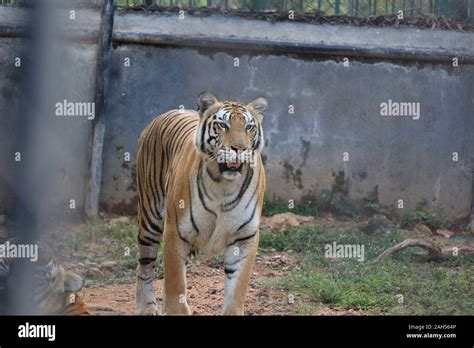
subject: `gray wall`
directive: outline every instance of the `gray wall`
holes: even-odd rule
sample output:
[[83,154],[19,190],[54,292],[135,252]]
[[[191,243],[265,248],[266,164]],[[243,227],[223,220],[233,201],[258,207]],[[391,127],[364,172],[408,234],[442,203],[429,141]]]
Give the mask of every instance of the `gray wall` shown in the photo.
[[[433,210],[441,209],[450,217],[467,217],[470,211],[472,176],[470,163],[474,146],[472,138],[474,95],[473,65],[454,68],[445,65],[359,60],[351,60],[349,67],[343,67],[339,57],[286,55],[224,50],[121,44],[114,48],[111,87],[108,100],[109,114],[104,151],[104,170],[101,198],[102,209],[113,212],[132,213],[136,210],[135,159],[137,139],[142,129],[157,115],[180,105],[194,109],[196,94],[207,89],[222,98],[247,101],[259,95],[267,96],[270,105],[263,124],[268,146],[264,150],[268,184],[268,196],[299,200],[315,199],[324,189],[331,189],[337,175],[343,172],[351,198],[359,200],[377,192],[382,206],[394,207],[398,199],[404,199],[406,209],[411,209],[424,198]],[[405,43],[409,47],[463,50],[473,50],[473,34],[432,31],[310,26],[290,23],[275,27],[268,23],[236,19],[225,22],[217,18],[215,23],[223,28],[243,27],[241,35],[267,36],[277,40],[280,27],[285,39],[295,38],[303,40],[320,42],[323,37],[326,43],[380,46],[384,42],[399,47]],[[83,199],[90,127],[83,126],[78,134],[74,132],[74,125],[63,125],[66,136],[73,141],[63,146],[64,170],[69,174],[57,179],[61,182],[54,194],[61,196],[63,191]],[[185,35],[187,30],[198,35],[213,29],[212,19],[193,19],[183,23],[173,19],[128,15],[116,17],[116,32],[171,32]],[[69,63],[75,77],[69,89],[76,92],[75,97],[89,101],[93,92],[93,67],[95,60],[95,46],[82,44],[71,50]],[[421,103],[421,119],[380,117],[380,103],[388,100]],[[452,152],[459,152],[459,162],[452,162]],[[124,161],[124,152],[131,152],[131,162]],[[343,162],[343,152],[349,152],[349,162]],[[131,58],[131,67],[124,66],[124,58]],[[294,105],[295,114],[288,114],[289,104]],[[82,21],[97,23],[97,14],[88,13],[95,21]],[[235,57],[240,58],[240,67],[234,67]],[[2,79],[0,83],[9,86],[13,83]],[[6,39],[0,39],[0,51]]]
[[[212,91],[222,98],[247,101],[259,95],[266,95],[270,106],[264,121],[264,129],[267,141],[265,152],[269,196],[298,200],[318,196],[323,189],[330,189],[335,181],[334,175],[344,172],[351,198],[362,199],[377,189],[381,205],[394,206],[398,199],[403,199],[406,207],[413,207],[422,199],[454,216],[468,215],[470,204],[471,174],[467,159],[469,132],[472,128],[473,90],[472,68],[463,68],[462,74],[435,67],[400,66],[387,63],[370,64],[355,62],[348,67],[330,60],[323,61],[294,59],[286,56],[243,55],[201,50],[160,48],[148,46],[120,46],[114,52],[113,90],[110,96],[110,121],[106,139],[102,203],[126,208],[135,205],[134,166],[123,161],[123,153],[129,151],[134,157],[139,133],[157,115],[182,104],[187,108],[195,108],[195,97],[202,90]],[[389,99],[396,101],[416,101],[421,103],[421,116],[419,120],[408,118],[389,118],[380,116],[380,103]],[[132,58],[132,67],[122,67],[125,56]],[[452,162],[452,152],[459,152],[460,162]],[[233,67],[234,57],[240,57],[240,67]],[[349,162],[343,162],[343,152],[349,152]],[[294,105],[295,114],[288,114],[289,105]]]
[[[0,209],[9,211],[12,207],[12,200],[18,192],[18,183],[15,176],[19,173],[16,169],[26,171],[36,181],[40,197],[37,212],[38,218],[78,215],[81,211],[84,203],[86,178],[89,159],[89,143],[92,122],[83,117],[59,117],[55,115],[55,104],[64,100],[75,102],[93,102],[94,88],[95,65],[97,45],[84,43],[51,39],[44,42],[42,51],[32,52],[27,48],[32,44],[26,39],[0,37]],[[0,24],[17,24],[12,20],[18,17],[12,8],[0,6]],[[14,162],[14,154],[18,149],[19,137],[28,137],[30,148],[22,154],[21,163]],[[39,86],[36,91],[37,102],[26,89],[34,84],[33,76],[38,76]],[[22,66],[18,68],[14,67],[15,57],[21,58]],[[34,128],[33,136],[27,135],[27,128]],[[70,200],[74,200],[76,205],[75,209],[70,209]],[[32,113],[27,116],[23,115],[21,122],[19,113]],[[49,35],[62,32],[53,29]],[[28,118],[28,124],[21,123]]]

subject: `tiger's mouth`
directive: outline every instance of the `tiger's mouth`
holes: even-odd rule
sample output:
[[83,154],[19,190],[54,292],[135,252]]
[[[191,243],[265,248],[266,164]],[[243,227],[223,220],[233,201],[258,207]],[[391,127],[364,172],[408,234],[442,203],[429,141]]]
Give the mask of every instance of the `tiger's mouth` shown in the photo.
[[219,169],[221,173],[226,172],[240,172],[242,168],[242,163],[236,162],[226,162],[224,163],[219,163]]

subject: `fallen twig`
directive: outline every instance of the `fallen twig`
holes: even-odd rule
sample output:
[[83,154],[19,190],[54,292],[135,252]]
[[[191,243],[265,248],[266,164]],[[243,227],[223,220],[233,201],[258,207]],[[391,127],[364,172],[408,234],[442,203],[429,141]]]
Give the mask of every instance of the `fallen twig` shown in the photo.
[[385,258],[394,254],[400,251],[410,247],[420,247],[428,251],[429,255],[431,259],[447,259],[452,257],[456,257],[460,255],[465,256],[474,256],[474,249],[467,247],[453,247],[439,248],[427,241],[415,239],[407,239],[402,242],[396,245],[391,247],[386,250],[372,261],[371,264],[374,265],[378,263]]

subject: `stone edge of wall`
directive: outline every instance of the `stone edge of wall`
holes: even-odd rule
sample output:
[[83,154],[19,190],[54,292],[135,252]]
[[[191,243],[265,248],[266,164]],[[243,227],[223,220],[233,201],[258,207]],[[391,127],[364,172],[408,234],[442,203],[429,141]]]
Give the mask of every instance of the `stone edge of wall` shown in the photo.
[[[454,57],[458,57],[460,63],[474,64],[474,33],[424,29],[404,27],[400,28],[359,27],[339,25],[316,25],[297,22],[283,22],[271,23],[266,21],[217,15],[206,17],[188,16],[181,20],[177,14],[166,14],[154,13],[150,14],[132,13],[123,14],[117,11],[115,18],[114,33],[114,42],[120,44],[143,44],[187,47],[256,50],[271,53],[304,53],[327,56],[363,57],[393,60],[429,61],[450,63]],[[65,31],[72,38],[95,42],[98,36],[99,12],[88,9],[79,9],[76,15],[76,20],[71,21]],[[0,37],[26,37],[26,28],[27,8],[0,8]],[[67,9],[60,9],[56,15],[62,18],[67,18]]]

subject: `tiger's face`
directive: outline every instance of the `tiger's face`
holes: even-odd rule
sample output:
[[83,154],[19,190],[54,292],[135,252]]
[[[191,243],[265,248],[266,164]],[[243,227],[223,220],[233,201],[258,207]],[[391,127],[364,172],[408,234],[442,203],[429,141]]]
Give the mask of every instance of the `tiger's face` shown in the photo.
[[[38,247],[38,259],[31,263],[31,277],[32,281],[31,285],[32,293],[30,313],[45,315],[89,315],[90,313],[77,292],[81,290],[84,284],[83,278],[73,272],[65,270],[58,262],[50,249],[39,242]],[[17,266],[15,259],[9,258],[0,258],[0,291],[15,291],[21,280],[19,276],[20,269]],[[8,241],[10,245],[18,243],[13,237]]]
[[33,287],[34,291],[33,296],[33,300],[41,314],[57,314],[63,311],[70,306],[74,307],[77,299],[77,292],[83,288],[84,280],[78,275],[73,272],[65,270],[57,261],[48,248],[40,246],[38,261],[35,266]]
[[217,161],[221,175],[225,178],[231,180],[239,177],[244,165],[253,165],[256,153],[262,152],[264,144],[263,130],[261,124],[267,105],[266,99],[262,97],[257,98],[246,105],[237,102],[225,101],[221,102],[214,96],[206,91],[199,95],[198,100],[200,119],[195,143],[198,150],[206,159]]

